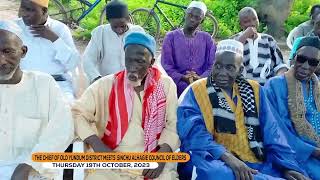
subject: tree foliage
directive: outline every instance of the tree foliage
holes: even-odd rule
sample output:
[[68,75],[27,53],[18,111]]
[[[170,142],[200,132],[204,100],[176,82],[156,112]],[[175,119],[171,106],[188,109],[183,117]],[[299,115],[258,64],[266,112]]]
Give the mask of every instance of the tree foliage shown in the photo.
[[[257,0],[202,0],[207,4],[208,8],[212,11],[219,23],[219,32],[218,37],[223,38],[228,37],[233,34],[241,30],[240,29],[238,19],[238,13],[240,9],[246,6],[257,7]],[[309,18],[309,13],[312,5],[320,2],[320,0],[295,0],[290,15],[284,25],[286,33],[288,33],[296,26]],[[103,0],[81,23],[81,27],[85,30],[77,33],[78,36],[82,36],[89,37],[91,30],[97,26],[99,22],[99,18],[102,9],[105,5]],[[177,8],[168,5],[158,4],[161,8],[174,24],[178,25],[183,17],[183,12]],[[151,8],[156,0],[125,0],[128,4],[131,11],[137,8],[145,7],[146,8]],[[169,25],[167,24],[161,18],[162,35],[166,32],[171,30]],[[166,1],[187,6],[191,0],[168,0]],[[71,0],[74,6],[76,6],[76,0]],[[265,29],[262,24],[261,30]],[[90,0],[88,1],[94,2],[94,0]]]

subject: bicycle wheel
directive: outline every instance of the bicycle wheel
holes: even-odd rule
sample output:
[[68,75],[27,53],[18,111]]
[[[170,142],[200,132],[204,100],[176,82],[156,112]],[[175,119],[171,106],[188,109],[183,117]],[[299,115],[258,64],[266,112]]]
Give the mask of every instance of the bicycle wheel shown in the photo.
[[199,28],[203,31],[208,32],[212,37],[212,38],[216,37],[216,36],[218,33],[218,22],[215,17],[210,13],[212,12],[208,12],[205,17],[204,21],[202,23]]
[[54,19],[62,22],[66,24],[69,24],[69,21],[67,13],[64,7],[60,1],[58,0],[54,0],[50,1],[48,9],[49,15],[50,17]]
[[155,38],[157,42],[158,42],[160,35],[160,22],[159,18],[154,12],[149,9],[143,8],[137,8],[139,9],[135,9],[131,14],[133,23],[140,26],[145,29],[144,30]]

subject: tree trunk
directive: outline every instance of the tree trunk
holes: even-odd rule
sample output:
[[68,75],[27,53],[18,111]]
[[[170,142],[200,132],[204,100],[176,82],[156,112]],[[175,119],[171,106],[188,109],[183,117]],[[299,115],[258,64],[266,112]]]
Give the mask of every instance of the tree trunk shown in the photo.
[[259,17],[260,21],[266,24],[267,26],[267,33],[278,39],[284,38],[285,36],[284,24],[290,13],[294,0],[257,0],[257,10]]

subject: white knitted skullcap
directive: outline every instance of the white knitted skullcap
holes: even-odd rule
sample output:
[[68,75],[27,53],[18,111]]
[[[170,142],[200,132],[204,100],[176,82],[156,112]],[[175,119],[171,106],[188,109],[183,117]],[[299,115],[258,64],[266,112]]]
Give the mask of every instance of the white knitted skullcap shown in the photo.
[[236,40],[230,39],[225,39],[227,40],[223,40],[218,43],[216,53],[225,52],[231,52],[236,54],[240,54],[238,55],[243,56],[243,50],[244,48],[242,43]]

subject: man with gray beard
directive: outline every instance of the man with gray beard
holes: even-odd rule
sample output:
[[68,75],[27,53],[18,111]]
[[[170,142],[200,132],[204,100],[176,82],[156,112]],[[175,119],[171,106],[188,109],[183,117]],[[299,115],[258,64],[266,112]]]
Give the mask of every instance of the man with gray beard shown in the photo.
[[[152,67],[156,50],[156,42],[150,35],[138,32],[133,32],[126,36],[124,45],[125,55],[125,70],[114,74],[103,77],[92,84],[75,104],[72,110],[74,116],[76,132],[82,140],[91,147],[94,152],[171,152],[176,150],[179,146],[180,142],[176,130],[176,114],[177,102],[176,87],[172,79],[164,75],[157,69]],[[176,165],[173,163],[159,163],[159,167],[155,169],[135,170],[93,170],[87,171],[86,180],[106,179],[115,180],[125,180],[129,179],[142,180],[145,178],[152,179],[158,178],[163,180],[172,179],[177,179]]]
[[32,153],[39,152],[63,152],[72,141],[74,129],[70,108],[63,97],[63,95],[54,79],[50,76],[42,73],[20,70],[20,61],[27,53],[27,47],[22,44],[20,28],[13,23],[0,21],[0,125],[0,180],[25,180],[29,178],[34,180],[43,179],[52,179],[58,172],[44,168],[40,163],[32,162]]

